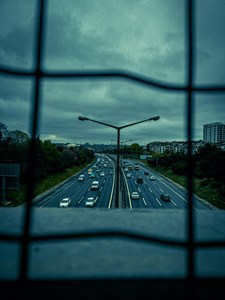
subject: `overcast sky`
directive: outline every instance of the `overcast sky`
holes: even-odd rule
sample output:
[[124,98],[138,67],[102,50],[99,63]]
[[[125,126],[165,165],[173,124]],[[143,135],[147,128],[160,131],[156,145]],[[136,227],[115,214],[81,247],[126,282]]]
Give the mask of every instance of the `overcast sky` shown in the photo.
[[[47,6],[43,68],[49,70],[121,69],[145,75],[167,83],[186,83],[185,40],[185,0],[49,0]],[[116,139],[116,130],[91,122],[78,120],[79,115],[117,126],[121,126],[159,115],[161,120],[154,122],[147,122],[121,130],[121,141],[131,140],[140,144],[146,144],[153,141],[179,141],[186,140],[186,94],[154,89],[125,80],[116,79],[112,80],[42,80],[41,113],[39,131],[41,139],[51,139],[52,142],[99,143],[109,144]],[[196,84],[225,84],[225,0],[196,0],[196,65],[195,80]],[[34,44],[36,1],[30,0],[0,0],[0,65],[18,67],[30,70],[34,67],[33,54]],[[33,82],[27,79],[17,79],[0,74],[0,120],[11,130],[21,130],[30,134],[30,120],[32,104]],[[203,139],[203,124],[215,122],[225,122],[225,93],[218,94],[195,94],[194,140]]]

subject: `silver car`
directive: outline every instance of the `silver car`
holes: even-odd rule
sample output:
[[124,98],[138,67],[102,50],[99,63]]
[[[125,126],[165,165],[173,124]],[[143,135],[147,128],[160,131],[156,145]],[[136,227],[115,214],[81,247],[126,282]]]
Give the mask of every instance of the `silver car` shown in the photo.
[[62,207],[69,207],[71,203],[71,199],[69,198],[63,198],[60,202],[59,206]]
[[95,198],[94,197],[90,197],[86,200],[85,205],[87,207],[93,207],[95,203]]
[[132,192],[131,194],[131,198],[134,199],[139,199],[139,193],[137,192]]

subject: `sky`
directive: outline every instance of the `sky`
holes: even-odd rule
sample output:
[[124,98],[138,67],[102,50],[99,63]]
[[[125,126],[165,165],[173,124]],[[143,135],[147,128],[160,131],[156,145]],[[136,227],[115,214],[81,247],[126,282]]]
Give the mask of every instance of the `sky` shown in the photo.
[[[187,84],[186,39],[186,0],[48,0],[46,8],[42,68],[47,71],[104,70],[120,69],[146,76],[164,83]],[[53,142],[104,144],[111,144],[117,137],[117,130],[89,121],[80,121],[77,117],[82,116],[112,125],[121,126],[147,119],[156,116],[161,116],[158,121],[149,121],[121,130],[121,142],[144,144],[155,141],[187,141],[187,98],[186,93],[162,90],[138,84],[121,78],[92,80],[88,79],[41,79],[40,114],[38,132],[42,140],[49,139]],[[196,30],[194,82],[196,86],[206,84],[225,84],[225,0],[195,0],[195,22]],[[0,0],[0,66],[7,66],[30,71],[34,69],[35,35],[37,0]],[[0,122],[4,123],[9,130],[19,130],[31,134],[31,121],[33,102],[34,82],[32,78],[21,78],[9,76],[0,73]],[[225,123],[225,93],[194,93],[193,140],[203,139],[203,125],[215,122]]]

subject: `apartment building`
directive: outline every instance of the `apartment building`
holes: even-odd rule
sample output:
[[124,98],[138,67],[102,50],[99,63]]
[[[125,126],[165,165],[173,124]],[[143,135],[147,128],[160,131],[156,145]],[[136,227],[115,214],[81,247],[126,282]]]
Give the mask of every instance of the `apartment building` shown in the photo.
[[212,143],[217,144],[221,143],[225,141],[225,124],[224,124],[220,122],[216,122],[212,123],[203,125],[203,141],[206,143]]

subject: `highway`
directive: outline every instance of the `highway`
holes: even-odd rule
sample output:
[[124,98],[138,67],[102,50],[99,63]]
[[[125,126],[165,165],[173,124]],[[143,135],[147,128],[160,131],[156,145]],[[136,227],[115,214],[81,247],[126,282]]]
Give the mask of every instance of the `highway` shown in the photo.
[[[41,207],[59,207],[60,201],[64,198],[70,197],[71,201],[70,207],[78,208],[79,207],[85,207],[86,200],[90,197],[94,197],[95,201],[94,206],[86,209],[101,208],[107,208],[109,209],[113,207],[113,192],[115,188],[115,164],[111,158],[106,156],[101,155],[96,160],[96,161],[64,183],[60,185],[47,194],[34,204],[34,206]],[[125,189],[128,195],[127,209],[155,209],[159,208],[172,209],[182,209],[187,208],[187,194],[186,190],[164,177],[155,172],[141,163],[131,160],[121,160],[122,172],[125,183]],[[194,197],[193,205],[193,209],[206,209],[210,208],[206,204]],[[99,182],[99,186],[96,191],[91,188],[92,182],[97,180]],[[161,194],[167,193],[170,197],[170,201],[165,201],[161,199]],[[133,191],[139,194],[139,199],[132,199],[131,195]],[[137,181],[138,176],[142,178],[143,182],[139,183]],[[82,173],[84,181],[77,180]],[[91,174],[87,171],[90,169],[92,170]],[[130,173],[130,177],[126,176]],[[150,179],[154,176],[153,180]]]
[[[129,205],[128,203],[130,209],[139,208],[166,208],[171,209],[182,208],[187,208],[187,192],[182,188],[163,176],[160,175],[149,168],[140,163],[135,164],[134,161],[127,160],[122,164],[131,165],[132,167],[132,171],[128,170],[126,166],[123,167],[123,174],[126,182],[126,186],[128,191]],[[194,196],[193,203],[193,209],[205,209],[209,208],[205,204],[201,202]],[[167,193],[170,197],[170,201],[161,200],[161,194]],[[139,196],[139,199],[132,199],[130,195],[133,192],[138,192]],[[143,183],[137,183],[137,178],[140,177],[143,179]],[[151,176],[154,176],[154,180],[150,180]],[[131,176],[129,179],[126,174],[130,174]],[[136,165],[137,170],[135,169]]]
[[[104,157],[98,162],[93,163],[73,177],[68,181],[64,184],[62,184],[44,197],[42,197],[41,201],[37,201],[33,206],[38,207],[59,207],[59,204],[62,199],[69,197],[71,201],[70,207],[85,207],[86,200],[90,197],[94,197],[96,201],[94,207],[103,208],[111,208],[113,204],[112,199],[113,191],[115,183],[115,166],[110,158]],[[92,181],[99,181],[99,187],[96,191],[91,189]],[[81,174],[84,175],[84,181],[80,182],[78,179]],[[87,174],[89,169],[92,170],[91,174]]]

